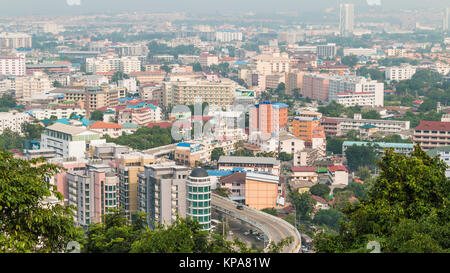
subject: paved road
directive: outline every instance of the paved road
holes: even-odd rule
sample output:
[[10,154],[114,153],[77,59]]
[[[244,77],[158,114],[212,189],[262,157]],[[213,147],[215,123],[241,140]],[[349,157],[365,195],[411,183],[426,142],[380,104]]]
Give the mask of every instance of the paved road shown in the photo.
[[288,253],[299,252],[300,250],[301,239],[299,234],[295,232],[293,226],[281,219],[270,215],[260,211],[255,210],[245,206],[243,210],[236,209],[236,203],[230,200],[222,198],[212,193],[212,205],[225,209],[231,212],[245,217],[263,226],[266,231],[270,241],[278,242],[283,239],[287,237],[292,236],[294,239],[293,243],[283,249],[282,253]]

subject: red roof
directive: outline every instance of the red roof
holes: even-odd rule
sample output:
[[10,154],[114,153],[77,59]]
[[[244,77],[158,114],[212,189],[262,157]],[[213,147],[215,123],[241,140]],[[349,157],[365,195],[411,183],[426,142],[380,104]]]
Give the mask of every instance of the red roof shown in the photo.
[[432,121],[420,121],[420,124],[416,127],[413,129],[418,130],[423,130],[450,131],[450,122]]
[[315,172],[317,171],[317,167],[311,166],[300,166],[294,167],[296,166],[292,167],[291,168],[292,172]]
[[93,124],[92,124],[90,128],[93,129],[121,129],[124,128],[120,125],[115,123],[107,123],[102,121],[98,121]]
[[171,126],[172,126],[173,123],[171,122],[156,122],[154,123],[150,123],[146,126],[150,128],[151,128],[155,126],[158,126],[163,129],[167,128]]
[[311,195],[311,198],[315,199],[317,202],[324,204],[328,204],[328,202],[326,200],[319,196],[313,195]]
[[345,166],[341,165],[330,165],[332,166],[328,166],[328,170],[331,172],[342,171],[348,172],[347,168]]

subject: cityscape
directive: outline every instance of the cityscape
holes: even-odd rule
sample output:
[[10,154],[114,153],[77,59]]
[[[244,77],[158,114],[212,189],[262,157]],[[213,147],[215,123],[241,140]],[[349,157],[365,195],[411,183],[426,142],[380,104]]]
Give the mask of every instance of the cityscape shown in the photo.
[[[350,0],[313,2],[305,1],[179,1],[138,1],[39,0],[34,3],[19,0],[0,4],[0,253],[242,253],[278,253],[313,256],[317,253],[448,253],[450,249],[450,3],[443,1]],[[179,262],[179,268],[213,268],[216,261],[190,260],[195,255]],[[269,267],[269,260],[233,260],[230,266]]]

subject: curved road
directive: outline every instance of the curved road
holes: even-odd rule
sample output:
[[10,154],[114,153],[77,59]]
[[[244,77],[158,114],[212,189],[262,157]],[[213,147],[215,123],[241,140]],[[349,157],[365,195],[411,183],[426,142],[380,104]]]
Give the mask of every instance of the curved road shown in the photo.
[[292,236],[294,239],[293,243],[283,249],[282,253],[296,253],[300,252],[301,241],[300,234],[294,230],[295,228],[291,225],[285,221],[279,218],[263,212],[251,208],[243,205],[244,210],[240,210],[236,208],[237,203],[228,199],[226,199],[212,193],[212,197],[211,199],[212,205],[229,211],[236,214],[244,217],[248,219],[257,223],[263,227],[266,232],[268,236],[270,241],[278,242],[283,239],[287,237]]

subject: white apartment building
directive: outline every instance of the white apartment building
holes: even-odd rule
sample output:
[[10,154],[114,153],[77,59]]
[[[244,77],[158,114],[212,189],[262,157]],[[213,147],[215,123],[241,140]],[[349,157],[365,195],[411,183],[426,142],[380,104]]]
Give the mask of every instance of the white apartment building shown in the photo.
[[447,76],[450,72],[450,65],[448,64],[440,63],[436,63],[431,66],[431,68],[432,70],[437,72],[445,76],[446,74]]
[[22,125],[30,121],[30,117],[28,114],[15,111],[12,111],[8,112],[0,112],[0,134],[2,134],[6,128],[7,129],[22,134]]
[[0,33],[0,47],[13,48],[31,48],[32,46],[32,36],[24,33]]
[[385,71],[385,75],[387,80],[393,80],[397,81],[408,80],[412,78],[412,77],[416,72],[416,68],[408,64],[402,64],[401,66],[389,67],[387,67]]
[[376,97],[375,93],[371,92],[362,92],[358,93],[354,92],[345,92],[343,93],[338,93],[336,96],[336,102],[343,105],[347,107],[354,106],[375,106],[376,101]]
[[79,115],[86,116],[86,110],[81,108],[59,108],[53,109],[50,108],[46,109],[33,109],[28,112],[35,118],[39,120],[50,119],[50,117],[54,116],[58,119],[68,119],[73,114]]
[[25,75],[26,69],[25,62],[25,58],[20,56],[0,56],[0,75],[8,75],[21,76]]
[[0,76],[0,94],[6,93],[6,92],[15,88],[15,84],[13,87],[12,83],[14,83],[14,80],[12,80],[6,77]]
[[30,98],[35,95],[41,95],[52,90],[53,89],[52,84],[47,75],[41,72],[35,72],[33,76],[23,76],[15,78],[15,91],[16,97],[22,99],[26,99]]
[[137,72],[141,71],[141,62],[137,57],[133,57],[127,56],[129,57],[122,57],[120,61],[120,71],[126,74],[129,74],[133,72]]
[[141,71],[141,61],[137,57],[131,56],[121,57],[123,58],[112,57],[108,57],[86,58],[86,72],[91,73],[105,73],[111,71],[120,71],[126,74],[133,72],[137,72]]
[[199,63],[200,63],[202,67],[208,67],[214,64],[214,65],[218,65],[219,63],[219,59],[217,55],[206,53],[202,53],[199,58]]
[[276,54],[271,55],[269,54],[263,54],[259,55],[254,58],[256,65],[256,71],[264,75],[268,75],[274,73],[285,73],[289,72],[289,67],[290,61],[288,55],[285,53],[280,54],[282,55]]
[[407,52],[405,48],[402,46],[392,46],[387,49],[387,55],[390,57],[405,57]]
[[[228,79],[223,79],[220,81],[211,81],[203,80],[179,82],[173,82],[170,87],[172,105],[194,105],[195,99],[200,98],[202,102],[206,102],[210,105],[217,105],[225,108],[228,105],[232,105],[235,97],[235,89],[237,88],[237,84],[233,81]],[[167,93],[165,96],[169,97]],[[165,93],[167,90],[165,87]]]
[[137,92],[138,88],[137,87],[137,83],[135,78],[128,78],[130,79],[126,79],[120,80],[118,82],[118,87],[125,88],[126,88],[128,92],[133,93],[133,94]]
[[357,56],[364,56],[368,57],[369,56],[374,55],[377,53],[377,49],[375,48],[344,48],[343,53],[344,51],[344,56],[354,55]]
[[73,126],[60,123],[56,123],[47,127],[46,127],[41,135],[41,149],[52,149],[56,151],[57,156],[65,158],[84,158],[86,151],[88,151],[91,143],[92,145],[107,143],[105,139],[101,139],[101,134],[97,132],[91,131],[83,127]]
[[[364,94],[360,94],[358,100],[370,101],[374,103],[369,106],[384,106],[384,83],[381,83],[375,80],[370,80],[363,77],[347,76],[333,76],[329,78],[329,101],[336,101],[339,99],[338,94],[343,93],[348,93],[350,92],[354,94],[365,93],[373,93],[374,100]],[[341,97],[341,103],[345,97]],[[351,97],[353,99],[357,99],[355,98]]]
[[108,78],[104,76],[96,75],[86,75],[85,78],[84,82],[86,87],[95,87],[100,86],[103,84],[108,84],[109,82]]
[[243,39],[243,33],[239,31],[229,30],[222,30],[216,32],[216,41],[223,42],[229,42],[237,40],[238,41],[242,41]]
[[410,121],[385,120],[363,119],[361,114],[354,114],[354,118],[337,118],[333,117],[332,119],[337,120],[341,129],[341,134],[345,134],[351,130],[359,131],[359,127],[366,125],[373,125],[378,127],[379,131],[383,131],[384,133],[391,134],[397,134],[401,131],[410,130]]
[[354,30],[354,4],[342,3],[344,4],[340,4],[340,5],[339,28],[341,36],[348,37],[352,35]]
[[336,44],[332,43],[328,43],[327,45],[318,45],[317,48],[317,56],[320,58],[334,58],[336,54]]

